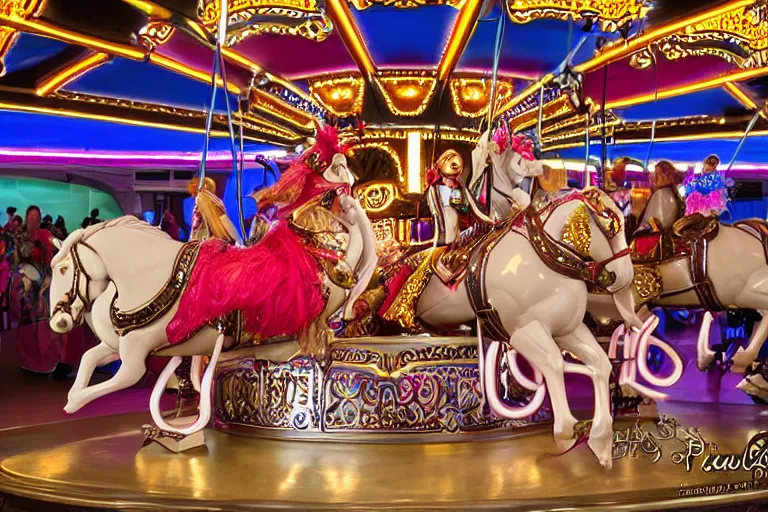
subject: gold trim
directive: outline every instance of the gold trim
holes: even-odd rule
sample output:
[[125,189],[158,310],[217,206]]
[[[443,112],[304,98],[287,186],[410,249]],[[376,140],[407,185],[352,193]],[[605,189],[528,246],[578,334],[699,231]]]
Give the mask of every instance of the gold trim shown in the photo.
[[433,275],[432,264],[432,256],[433,250],[428,249],[418,254],[414,258],[423,258],[414,271],[408,278],[402,289],[397,292],[397,296],[388,309],[382,316],[385,320],[396,322],[402,327],[411,331],[419,331],[421,328],[416,319],[416,306],[421,295]]
[[110,317],[113,325],[118,335],[123,336],[135,330],[145,327],[167,313],[180,298],[189,282],[202,244],[198,240],[183,245],[176,258],[171,275],[166,283],[147,304],[128,311],[120,311],[117,306],[118,294],[116,293],[110,308]]
[[676,60],[690,56],[705,55],[713,55],[721,58],[742,68],[752,68],[764,65],[768,56],[768,21],[761,12],[766,7],[757,3],[721,13],[706,20],[690,24],[677,33],[670,35],[655,44],[668,60]]
[[60,70],[54,74],[44,79],[37,87],[35,92],[39,96],[46,96],[52,92],[54,92],[79,78],[90,71],[109,61],[110,57],[104,53],[94,53]]
[[470,39],[476,25],[478,21],[483,4],[483,0],[463,0],[463,4],[461,8],[445,46],[444,52],[438,65],[436,74],[438,82],[442,84],[449,79]]
[[628,56],[637,51],[667,36],[675,33],[689,25],[700,23],[725,13],[755,4],[753,0],[732,0],[724,6],[720,6],[696,15],[658,27],[628,41],[622,40],[614,44],[604,47],[597,56],[573,68],[576,73],[585,73],[599,68],[604,65]]
[[[450,89],[453,109],[456,114],[462,117],[473,118],[482,117],[487,115],[489,106],[491,82],[490,78],[476,78],[464,77],[450,79]],[[514,91],[513,83],[505,80],[498,80],[497,85],[496,104],[499,104],[510,99]]]
[[424,6],[437,5],[444,5],[458,9],[462,8],[466,0],[348,0],[350,4],[354,6],[356,10],[361,11],[369,8],[373,6],[390,7],[401,9],[412,8],[416,8]]
[[[58,91],[52,97],[70,101],[101,105],[164,114],[168,114],[186,118],[198,118],[202,120],[206,117],[204,112],[176,107],[146,103],[137,101],[91,95],[66,91]],[[302,139],[299,135],[282,127],[246,114],[240,118],[235,113],[235,122],[261,134],[270,135],[297,142]],[[226,124],[226,117],[221,114],[214,114],[214,120],[219,123]],[[212,134],[222,137],[228,137],[228,133],[221,130],[213,130]],[[191,131],[195,133],[203,133],[205,129],[201,128],[190,128],[184,131]],[[127,118],[119,118],[125,122],[132,125]],[[250,139],[259,140],[249,136],[245,137]]]
[[392,113],[399,116],[409,117],[418,116],[424,113],[435,93],[437,82],[434,76],[429,76],[423,71],[403,71],[399,72],[390,72],[386,75],[377,77],[387,106]]
[[371,81],[377,70],[376,66],[373,60],[350,10],[347,0],[327,0],[328,15],[333,21],[344,44],[363,75],[365,76],[367,81]]
[[626,24],[645,17],[651,8],[645,0],[580,0],[576,2],[572,0],[506,0],[506,10],[513,22],[523,24],[539,19],[557,19],[565,21],[573,20],[577,22],[587,18],[592,19],[597,18],[602,31],[614,31]]
[[[45,0],[3,0],[0,4],[0,21],[18,21],[22,22],[39,15],[45,5]],[[20,32],[16,27],[0,24],[0,76],[4,75],[4,65],[3,60],[15,43]]]
[[158,46],[165,44],[173,35],[175,31],[175,28],[172,24],[158,21],[153,21],[149,23],[139,31],[139,36],[143,44],[152,51]]
[[332,77],[310,81],[309,88],[311,95],[315,97],[326,109],[336,116],[340,117],[344,117],[356,115],[361,113],[365,89],[363,80],[357,76],[349,75],[347,76]]

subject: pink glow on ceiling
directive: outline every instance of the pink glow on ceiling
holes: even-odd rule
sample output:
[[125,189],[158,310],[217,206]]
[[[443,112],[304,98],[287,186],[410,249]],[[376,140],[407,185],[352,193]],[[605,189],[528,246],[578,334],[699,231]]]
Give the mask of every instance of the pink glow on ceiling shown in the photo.
[[260,65],[268,71],[289,79],[306,77],[320,74],[357,68],[335,30],[325,41],[318,43],[301,37],[272,35],[264,35],[252,36],[237,44],[234,49]]
[[[657,54],[658,75],[658,90],[674,88],[712,78],[734,69],[734,65],[730,64],[724,60],[713,56],[688,57],[675,61],[667,60],[663,55]],[[656,75],[653,65],[641,71],[630,66],[628,58],[615,63],[610,64],[608,68],[607,102],[649,94],[654,94],[656,87]],[[584,76],[584,93],[599,104],[602,100],[602,91],[604,79],[604,69],[601,68]]]

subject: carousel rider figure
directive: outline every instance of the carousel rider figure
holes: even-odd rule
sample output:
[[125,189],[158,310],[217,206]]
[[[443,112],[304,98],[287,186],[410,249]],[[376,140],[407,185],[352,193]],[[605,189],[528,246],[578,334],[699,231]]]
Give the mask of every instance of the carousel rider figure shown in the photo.
[[686,208],[685,215],[690,216],[698,214],[705,217],[714,217],[719,218],[722,213],[726,211],[729,198],[729,187],[733,185],[732,181],[726,179],[717,169],[721,159],[716,155],[712,154],[706,158],[701,175],[689,174],[684,183]]
[[195,207],[193,213],[190,240],[204,240],[211,237],[223,240],[233,244],[239,240],[235,227],[227,215],[225,206],[222,201],[216,194],[216,183],[209,177],[205,177],[203,188],[199,191],[199,178],[195,177],[188,184],[188,191],[195,200]]
[[464,170],[464,163],[460,154],[456,150],[450,149],[441,154],[435,165],[427,174],[428,187],[427,197],[434,223],[434,247],[450,245],[456,241],[463,230],[477,222],[492,224],[492,220],[482,212],[476,200],[459,179]]

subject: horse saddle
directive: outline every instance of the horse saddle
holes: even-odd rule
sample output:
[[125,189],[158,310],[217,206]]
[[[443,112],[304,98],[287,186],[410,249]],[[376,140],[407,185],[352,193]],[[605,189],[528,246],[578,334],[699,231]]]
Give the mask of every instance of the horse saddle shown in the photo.
[[632,260],[637,263],[659,263],[674,258],[685,256],[689,256],[696,251],[698,245],[711,241],[719,233],[719,222],[716,217],[706,217],[699,214],[695,214],[677,219],[670,230],[663,230],[653,223],[651,232],[639,233],[634,236],[630,244]]
[[468,268],[471,255],[483,241],[488,233],[495,228],[492,224],[479,223],[471,226],[460,234],[458,239],[449,246],[437,248],[433,253],[431,262],[432,270],[441,280],[444,284],[453,286],[459,283],[464,277]]

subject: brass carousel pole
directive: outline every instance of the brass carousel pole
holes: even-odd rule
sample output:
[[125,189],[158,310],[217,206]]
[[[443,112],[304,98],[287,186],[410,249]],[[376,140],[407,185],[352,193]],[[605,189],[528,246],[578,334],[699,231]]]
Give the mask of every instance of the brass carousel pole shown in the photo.
[[[500,12],[497,20],[497,24],[491,82],[488,112],[487,127],[490,138],[496,105],[496,95],[500,54],[502,46],[505,27],[505,15],[503,6],[500,6]],[[493,175],[492,168],[490,165],[486,171],[485,198],[486,196],[486,214],[491,215],[491,197],[493,189]],[[501,122],[506,123],[503,117]]]

